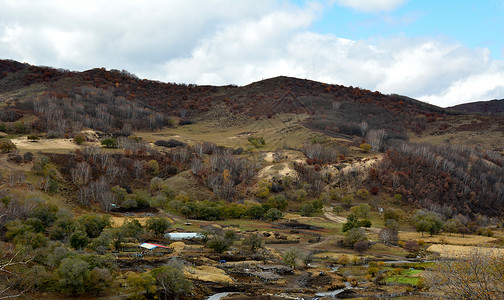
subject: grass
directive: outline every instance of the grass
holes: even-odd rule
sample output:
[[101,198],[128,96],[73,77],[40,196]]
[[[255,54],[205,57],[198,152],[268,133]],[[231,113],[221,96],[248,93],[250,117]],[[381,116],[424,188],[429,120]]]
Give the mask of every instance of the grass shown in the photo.
[[401,276],[402,275],[410,276],[419,274],[423,272],[423,270],[411,269],[405,269],[401,272]]
[[193,124],[164,129],[157,132],[135,132],[135,135],[142,137],[146,141],[152,142],[165,139],[176,139],[190,144],[194,144],[201,141],[211,141],[219,145],[235,148],[241,147],[247,149],[252,146],[247,139],[250,136],[264,137],[266,143],[265,147],[258,149],[261,151],[268,151],[280,149],[285,145],[290,147],[297,148],[305,141],[321,134],[310,131],[299,124],[299,122],[305,119],[308,115],[282,114],[270,119],[253,120],[255,119],[242,120],[240,125],[223,126],[221,122],[211,121],[197,122]]
[[451,236],[446,234],[441,234],[435,235],[431,237],[428,233],[424,233],[424,237],[418,232],[404,232],[400,231],[399,234],[399,238],[404,241],[411,240],[422,240],[428,243],[438,244],[461,245],[481,245],[486,244],[492,242],[496,240],[496,238],[476,235],[468,235],[462,236],[459,234],[452,234]]
[[395,275],[385,279],[385,282],[388,283],[394,283],[405,284],[415,286],[419,284],[419,283],[422,279],[418,277],[411,277],[399,275]]
[[394,255],[403,256],[407,254],[408,252],[399,247],[391,247],[380,243],[375,243],[369,250],[370,252],[382,254]]

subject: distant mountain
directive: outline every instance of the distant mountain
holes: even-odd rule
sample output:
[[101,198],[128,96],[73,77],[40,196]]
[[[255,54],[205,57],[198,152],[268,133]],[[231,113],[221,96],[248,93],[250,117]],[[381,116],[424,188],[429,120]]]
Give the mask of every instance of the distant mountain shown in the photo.
[[449,110],[457,112],[474,113],[479,113],[487,115],[499,115],[504,113],[504,99],[499,100],[481,101],[469,103],[462,104],[446,108]]

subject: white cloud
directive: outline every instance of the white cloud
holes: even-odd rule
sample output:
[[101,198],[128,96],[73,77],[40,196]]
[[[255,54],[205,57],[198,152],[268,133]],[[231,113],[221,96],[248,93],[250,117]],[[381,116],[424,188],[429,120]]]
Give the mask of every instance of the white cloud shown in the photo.
[[368,12],[391,11],[404,4],[407,0],[334,0],[330,1],[339,5],[353,8],[353,9],[364,12]]
[[[309,28],[321,15],[322,7],[316,3],[310,3],[301,8],[284,2],[219,0],[211,1],[186,0],[181,2],[167,1],[145,1],[140,5],[135,1],[0,1],[0,57],[24,61],[34,64],[81,70],[97,67],[125,69],[144,78],[166,81],[216,85],[237,84],[243,85],[259,80],[280,75],[312,79],[329,83],[357,86],[386,93],[400,93],[442,106],[471,101],[504,98],[504,61],[492,60],[488,49],[470,49],[454,41],[438,38],[416,38],[398,37],[367,40],[351,40],[333,35],[310,32]],[[400,5],[400,1],[382,1],[379,7],[385,8]]]

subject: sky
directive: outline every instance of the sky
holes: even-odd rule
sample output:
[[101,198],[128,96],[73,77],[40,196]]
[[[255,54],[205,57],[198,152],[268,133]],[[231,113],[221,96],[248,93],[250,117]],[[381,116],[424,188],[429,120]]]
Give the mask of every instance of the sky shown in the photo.
[[443,107],[469,102],[504,98],[504,0],[250,0],[182,0],[178,1],[146,0],[71,0],[0,0],[0,58],[78,71],[99,67],[126,70],[142,78],[167,82],[221,85],[233,84],[244,85],[264,79],[282,75],[379,91],[385,94],[401,94]]

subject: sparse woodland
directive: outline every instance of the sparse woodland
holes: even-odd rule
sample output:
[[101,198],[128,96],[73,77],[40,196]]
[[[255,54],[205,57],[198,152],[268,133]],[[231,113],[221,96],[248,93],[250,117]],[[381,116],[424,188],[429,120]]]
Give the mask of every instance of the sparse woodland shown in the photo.
[[[385,260],[439,258],[427,250],[431,244],[446,244],[453,236],[463,240],[453,245],[474,245],[463,238],[482,238],[488,246],[501,247],[503,242],[504,192],[504,156],[498,144],[487,147],[453,143],[417,143],[415,139],[487,129],[497,140],[504,131],[500,117],[475,116],[470,123],[460,123],[458,114],[402,96],[285,77],[279,77],[243,86],[198,86],[141,80],[126,71],[95,69],[79,73],[4,60],[0,62],[0,218],[0,299],[42,293],[98,297],[117,294],[126,299],[201,299],[224,288],[239,291],[240,283],[255,293],[261,288],[280,293],[261,273],[271,265],[284,267],[274,276],[292,276],[311,297],[319,290],[326,291],[359,286],[364,296],[421,294],[438,297],[428,283],[440,279],[446,288],[454,287],[453,296],[470,299],[498,299],[503,296],[502,273],[487,264],[477,274],[489,274],[489,286],[473,295],[462,287],[481,283],[471,274],[475,261],[486,263],[490,254],[500,264],[503,252],[471,252],[470,259],[452,262],[386,265]],[[258,131],[238,130],[224,140],[237,139],[236,144],[223,145],[195,134],[199,130],[209,135],[221,133],[236,125],[229,120],[247,120],[242,123],[268,122],[277,135],[303,134],[296,145],[277,142]],[[159,252],[138,250],[139,243],[167,244],[166,232],[198,231],[203,238]],[[23,139],[35,145],[41,141],[65,140],[73,148],[33,150],[12,143]],[[257,261],[267,266],[254,276],[236,266],[219,267],[227,262]],[[274,128],[274,119],[304,115],[296,126]],[[200,273],[208,267],[225,279],[211,286]],[[457,268],[461,281],[453,280],[446,268]],[[325,267],[313,268],[312,261]],[[416,275],[429,271],[427,278]],[[339,266],[333,273],[328,266]]]

